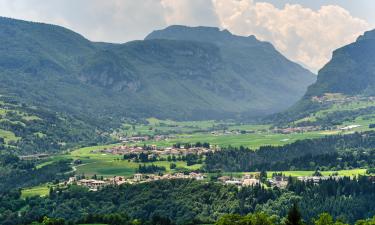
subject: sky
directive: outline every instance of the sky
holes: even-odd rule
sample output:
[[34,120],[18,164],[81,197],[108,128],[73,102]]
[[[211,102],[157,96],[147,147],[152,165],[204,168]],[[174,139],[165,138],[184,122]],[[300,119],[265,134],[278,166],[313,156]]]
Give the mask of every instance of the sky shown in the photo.
[[61,25],[77,32],[89,39],[95,41],[122,43],[133,40],[140,40],[153,30],[162,29],[170,25],[176,24],[192,26],[213,26],[229,30],[234,34],[247,36],[254,35],[261,40],[270,42],[283,54],[290,59],[301,64],[315,72],[330,60],[333,50],[350,43],[366,31],[375,28],[375,0],[369,0],[231,0],[63,0],[0,0],[0,16]]

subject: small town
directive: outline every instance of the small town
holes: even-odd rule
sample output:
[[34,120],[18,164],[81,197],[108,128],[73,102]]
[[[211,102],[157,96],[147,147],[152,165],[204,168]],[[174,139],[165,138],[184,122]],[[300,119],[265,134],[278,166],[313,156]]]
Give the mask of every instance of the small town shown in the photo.
[[219,150],[219,148],[215,146],[209,145],[211,146],[193,147],[188,147],[182,145],[178,147],[172,147],[160,148],[155,145],[147,146],[138,147],[140,146],[122,145],[120,146],[116,146],[111,148],[107,148],[100,150],[94,150],[90,152],[93,153],[109,154],[118,155],[138,155],[142,153],[152,156],[156,156],[156,157],[172,155],[177,156],[185,156],[189,154],[201,155],[206,154],[210,152],[214,152]]
[[[115,176],[111,178],[92,179],[88,179],[84,178],[80,179],[78,176],[70,177],[69,180],[63,183],[64,186],[69,185],[75,184],[79,186],[87,187],[91,191],[97,191],[106,186],[113,185],[118,186],[124,184],[135,184],[151,182],[161,180],[184,179],[190,179],[200,181],[207,179],[207,175],[201,173],[191,172],[188,174],[182,173],[166,174],[162,175],[152,174],[144,174],[138,173],[134,174],[131,178],[126,178],[123,176]],[[218,177],[217,180],[220,183],[224,185],[234,185],[239,187],[248,187],[265,184],[272,188],[276,187],[284,190],[287,186],[289,181],[289,177],[282,175],[277,175],[267,179],[263,183],[260,178],[260,173],[252,173],[250,174],[245,174],[241,177],[223,176]],[[304,183],[310,182],[317,186],[321,181],[330,179],[339,180],[342,176],[300,176],[296,179]]]
[[97,179],[78,179],[75,175],[74,177],[70,177],[68,181],[63,183],[63,185],[68,185],[75,184],[81,186],[87,187],[91,191],[97,191],[106,186],[113,185],[117,186],[124,184],[134,184],[143,183],[161,180],[182,179],[204,180],[205,176],[203,174],[199,173],[192,172],[187,175],[183,173],[167,174],[162,175],[148,174],[144,174],[138,173],[134,174],[132,178],[126,178],[123,176],[115,176],[112,178],[104,178],[99,180]]

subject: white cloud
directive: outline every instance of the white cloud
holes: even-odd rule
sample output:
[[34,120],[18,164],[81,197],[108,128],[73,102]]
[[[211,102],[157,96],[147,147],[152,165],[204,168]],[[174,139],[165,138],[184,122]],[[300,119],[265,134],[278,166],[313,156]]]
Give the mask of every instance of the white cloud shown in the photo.
[[337,48],[354,41],[360,34],[369,29],[369,24],[365,21],[354,17],[346,10],[339,6],[333,5],[322,6],[319,10],[315,11],[297,4],[288,4],[282,9],[277,8],[270,3],[258,2],[256,3],[252,0],[212,0],[222,27],[226,28],[237,34],[246,35],[254,34],[260,39],[272,42],[282,53],[292,60],[303,63],[312,69],[317,70],[329,61],[332,51]]
[[170,25],[175,24],[181,24],[193,26],[218,26],[218,20],[211,1],[207,0],[161,0],[161,4],[165,10],[164,14],[165,16],[166,23]]

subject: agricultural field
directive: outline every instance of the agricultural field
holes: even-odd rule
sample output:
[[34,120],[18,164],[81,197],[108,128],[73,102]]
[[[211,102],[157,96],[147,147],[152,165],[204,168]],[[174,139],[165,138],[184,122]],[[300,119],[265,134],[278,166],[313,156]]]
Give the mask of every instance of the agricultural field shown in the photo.
[[[375,123],[375,114],[371,115],[367,115],[359,116],[350,121],[345,121],[342,125],[333,127],[329,130],[312,131],[308,131],[297,133],[284,134],[272,132],[272,125],[262,124],[240,124],[228,121],[201,121],[179,122],[168,120],[159,120],[155,118],[148,118],[148,124],[125,124],[122,129],[117,131],[113,134],[115,138],[122,136],[137,136],[148,135],[152,136],[158,134],[168,134],[172,136],[162,140],[151,140],[139,143],[139,145],[155,145],[161,147],[169,147],[176,143],[186,143],[207,142],[214,145],[223,146],[243,146],[255,149],[265,145],[272,145],[274,146],[288,144],[302,139],[319,138],[327,135],[342,134],[371,130],[369,124]],[[375,106],[375,102],[366,102],[346,103],[342,106],[338,104],[334,104],[332,108],[320,111],[310,117],[294,122],[295,124],[301,121],[314,120],[336,110],[353,110],[366,107]],[[351,125],[360,125],[350,130],[341,130],[340,128]]]
[[[272,132],[270,125],[237,124],[232,122],[201,121],[179,122],[168,120],[160,120],[153,118],[148,119],[148,124],[125,124],[128,128],[116,132],[115,135],[124,135],[120,132],[130,132],[125,135],[155,135],[155,131],[161,131],[174,134],[174,138],[157,141],[153,140],[146,141],[130,144],[139,146],[148,145],[155,145],[161,147],[170,147],[174,144],[179,143],[186,143],[207,142],[211,144],[223,147],[228,146],[244,146],[255,150],[261,146],[270,145],[276,146],[283,145],[294,142],[298,140],[323,137],[327,135],[344,134],[359,131],[369,130],[368,125],[372,123],[374,116],[366,116],[357,117],[355,121],[346,122],[342,126],[357,124],[361,126],[344,132],[338,128],[331,130],[314,131],[286,134],[276,133]],[[68,159],[79,160],[82,162],[74,167],[76,174],[83,174],[87,176],[92,176],[94,175],[106,177],[117,176],[132,176],[137,170],[141,163],[124,160],[121,155],[94,153],[92,151],[113,147],[122,144],[118,143],[116,144],[87,147],[73,150],[68,153],[53,156],[49,161],[43,161],[38,167],[42,167],[56,160],[70,158]],[[315,171],[284,171],[286,175],[297,176],[310,175]],[[202,165],[187,166],[185,161],[176,162],[178,169],[199,169]],[[165,167],[167,173],[172,172],[169,167],[171,162],[165,161],[158,161],[151,163],[144,163]],[[345,175],[350,176],[354,174],[363,174],[365,170],[340,171],[339,175]],[[334,171],[326,171],[322,175],[328,175]]]
[[[93,176],[94,175],[106,177],[121,176],[129,177],[133,175],[137,170],[140,165],[149,165],[153,164],[157,166],[162,166],[166,168],[166,172],[169,173],[175,171],[170,169],[170,165],[172,162],[165,161],[161,161],[142,163],[138,163],[130,161],[123,160],[121,155],[104,154],[96,153],[92,153],[93,150],[98,150],[111,147],[116,145],[105,145],[103,146],[97,146],[82,148],[73,151],[67,154],[54,156],[47,161],[45,161],[38,165],[39,169],[42,166],[49,164],[54,161],[62,159],[66,159],[81,160],[81,164],[74,166],[74,169],[77,175]],[[175,161],[176,169],[185,169],[194,170],[198,169],[203,165],[197,164],[191,166],[187,166],[186,162],[180,161]]]
[[178,142],[182,143],[186,143],[207,142],[214,145],[223,146],[241,146],[248,147],[253,149],[257,149],[261,146],[267,145],[271,145],[275,146],[282,145],[294,142],[297,140],[322,137],[328,134],[321,132],[310,132],[300,133],[286,134],[282,134],[267,132],[256,132],[258,133],[238,134],[220,134],[202,133],[198,133],[190,135],[180,135],[173,139],[166,140],[160,141],[147,141],[143,143],[151,145],[152,144],[159,146],[165,147],[170,146]]

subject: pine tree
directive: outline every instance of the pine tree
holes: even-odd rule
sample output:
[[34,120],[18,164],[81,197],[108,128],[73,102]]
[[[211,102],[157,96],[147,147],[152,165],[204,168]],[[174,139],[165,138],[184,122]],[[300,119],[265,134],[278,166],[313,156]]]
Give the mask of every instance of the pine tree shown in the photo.
[[302,225],[304,224],[302,220],[302,218],[297,205],[295,202],[292,207],[289,211],[286,220],[285,225]]

